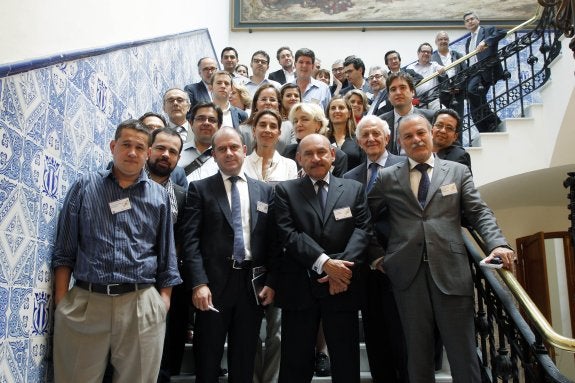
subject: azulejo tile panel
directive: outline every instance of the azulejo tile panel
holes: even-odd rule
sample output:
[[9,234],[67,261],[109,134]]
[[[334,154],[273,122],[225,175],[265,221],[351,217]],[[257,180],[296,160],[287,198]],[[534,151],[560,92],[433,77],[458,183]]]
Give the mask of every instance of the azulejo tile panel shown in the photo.
[[119,122],[127,118],[135,118],[148,111],[162,112],[162,95],[168,89],[199,81],[196,64],[202,56],[216,57],[207,30],[201,30],[137,46],[132,46],[103,54],[73,59],[0,79],[0,381],[36,383],[52,382],[51,346],[53,307],[51,261],[59,211],[70,186],[81,174],[103,168],[111,159],[109,143]]

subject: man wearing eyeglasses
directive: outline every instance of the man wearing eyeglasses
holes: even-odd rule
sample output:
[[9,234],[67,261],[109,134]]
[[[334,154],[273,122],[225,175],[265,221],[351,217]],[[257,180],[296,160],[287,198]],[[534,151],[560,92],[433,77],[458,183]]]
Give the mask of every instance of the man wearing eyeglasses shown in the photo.
[[378,66],[370,67],[369,74],[367,79],[373,92],[373,100],[367,112],[367,115],[379,115],[392,110],[393,106],[389,103],[387,90],[386,86],[387,74],[382,67]]
[[446,160],[458,162],[468,167],[471,173],[471,162],[469,154],[464,148],[457,143],[461,125],[461,121],[460,117],[454,109],[440,109],[435,113],[433,121],[432,132],[433,150],[439,158]]
[[184,144],[178,164],[184,168],[188,181],[191,181],[190,174],[203,166],[212,155],[211,150],[211,139],[213,135],[222,126],[222,112],[220,108],[213,103],[209,102],[204,102],[196,105],[192,110],[190,119],[190,123],[195,136],[194,142]]
[[[406,67],[415,71],[425,79],[437,72],[444,76],[445,72],[444,67],[430,59],[434,48],[428,43],[422,43],[418,48],[418,61]],[[423,84],[417,84],[416,89],[417,95],[419,99],[419,103],[418,107],[433,110],[437,110],[440,108],[438,84],[439,86],[439,80],[437,76],[433,79],[428,81]]]
[[344,60],[338,59],[332,64],[333,84],[330,88],[330,93],[331,91],[332,96],[340,94],[341,89],[345,88],[349,85],[346,77],[344,73],[344,68],[343,64]]
[[253,74],[249,77],[249,81],[244,84],[252,97],[252,98],[259,87],[267,83],[274,85],[278,90],[282,85],[276,81],[266,78],[266,74],[269,68],[269,55],[265,51],[259,50],[252,55],[251,64],[250,64]]
[[163,109],[169,118],[168,126],[174,128],[180,135],[184,142],[193,142],[194,137],[189,124],[186,118],[187,114],[190,109],[190,101],[188,93],[178,88],[172,88],[165,92],[163,99]]
[[211,101],[211,97],[209,89],[210,80],[213,73],[218,69],[216,60],[209,57],[204,57],[199,60],[197,65],[198,67],[198,72],[201,78],[199,82],[187,85],[183,88],[189,94],[190,105],[190,109],[199,102],[204,101]]
[[[467,93],[470,111],[473,120],[479,132],[491,132],[496,131],[498,126],[501,121],[498,117],[491,109],[487,101],[486,97],[490,87],[503,78],[503,68],[500,61],[494,60],[494,62],[487,65],[485,68],[469,78],[467,85]],[[487,26],[481,27],[479,17],[473,12],[469,12],[464,14],[463,18],[465,27],[470,33],[470,37],[466,40],[466,54],[477,49],[479,53],[469,59],[469,66],[474,65],[481,61],[490,59],[496,59],[499,41],[506,37],[506,32],[493,26]]]
[[369,83],[365,80],[364,76],[365,70],[365,64],[360,58],[353,56],[347,58],[344,62],[344,73],[348,81],[349,85],[341,90],[340,94],[345,95],[349,91],[353,89],[358,89],[364,92],[370,101],[371,101],[373,97],[373,93]]

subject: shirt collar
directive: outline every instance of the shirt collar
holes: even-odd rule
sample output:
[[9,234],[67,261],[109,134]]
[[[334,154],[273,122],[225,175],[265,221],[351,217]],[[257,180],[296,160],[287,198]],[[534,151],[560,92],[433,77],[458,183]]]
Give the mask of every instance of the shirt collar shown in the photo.
[[367,166],[369,169],[370,164],[374,162],[383,167],[385,166],[388,156],[389,153],[386,149],[385,152],[375,161],[367,160]]
[[[435,158],[433,154],[424,162],[427,163],[432,169],[434,166]],[[409,162],[410,166],[410,170],[413,170],[415,166],[419,164],[419,163],[408,157]]]
[[[325,183],[329,185],[330,176],[330,172],[329,172],[321,179],[326,182]],[[310,176],[309,178],[311,181],[314,186],[318,180],[319,182],[319,179],[316,179]]]

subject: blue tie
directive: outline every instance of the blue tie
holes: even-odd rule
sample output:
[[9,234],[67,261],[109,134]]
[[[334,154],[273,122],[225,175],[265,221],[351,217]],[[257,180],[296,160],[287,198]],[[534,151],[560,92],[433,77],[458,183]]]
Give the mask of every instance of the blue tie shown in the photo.
[[421,173],[421,177],[418,189],[418,200],[422,208],[426,205],[425,204],[430,184],[430,180],[427,171],[430,166],[426,163],[420,163],[414,167]]
[[233,258],[235,261],[242,262],[245,257],[245,249],[243,235],[243,229],[241,211],[241,202],[238,188],[236,184],[240,176],[231,176],[229,179],[231,183],[231,202],[232,220],[234,236],[233,247]]
[[324,180],[320,180],[316,181],[316,183],[317,188],[318,186],[317,194],[318,200],[321,208],[322,216],[324,215],[327,195],[325,188],[324,190],[324,185],[327,184]]
[[371,171],[370,178],[367,185],[366,192],[369,193],[369,192],[373,186],[377,178],[379,166],[381,166],[377,163],[373,162],[369,165],[370,173]]

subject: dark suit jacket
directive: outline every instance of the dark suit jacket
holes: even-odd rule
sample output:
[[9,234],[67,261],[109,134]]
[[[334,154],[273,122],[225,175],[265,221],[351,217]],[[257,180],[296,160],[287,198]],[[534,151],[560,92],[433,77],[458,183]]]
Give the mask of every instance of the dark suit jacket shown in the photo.
[[[355,181],[330,176],[325,213],[321,215],[321,208],[311,179],[308,177],[282,182],[276,185],[276,212],[279,244],[285,249],[280,259],[276,302],[279,307],[295,310],[308,308],[315,304],[315,299],[323,299],[326,305],[336,310],[358,309],[360,301],[358,294],[359,283],[356,279],[356,273],[364,259],[366,250],[371,238],[370,217],[363,185]],[[346,260],[355,262],[354,275],[347,291],[330,296],[328,283],[320,284],[316,281],[321,277],[311,268],[322,252],[334,259]],[[333,211],[348,208],[352,217],[336,219]]]
[[447,295],[471,296],[473,292],[473,283],[460,223],[462,211],[483,239],[489,250],[501,246],[507,246],[507,242],[497,225],[493,213],[483,201],[473,183],[473,179],[467,167],[458,163],[436,158],[425,207],[421,207],[411,188],[409,172],[409,163],[407,159],[379,172],[378,178],[368,197],[370,209],[374,216],[387,212],[390,228],[389,241],[384,256],[384,267],[395,289],[403,290],[409,288],[421,264],[423,244],[426,248],[430,273],[437,287]]
[[[491,58],[495,61],[484,70],[479,73],[481,76],[483,81],[488,84],[493,85],[503,77],[503,68],[501,63],[496,59],[498,48],[498,44],[500,40],[506,37],[506,32],[493,26],[480,26],[477,38],[477,44],[483,40],[487,45],[487,49],[477,54],[478,63],[486,59]],[[469,53],[469,47],[471,40],[471,35],[466,41],[466,53]]]
[[[347,157],[346,153],[345,153],[338,148],[335,148],[335,160],[333,164],[333,169],[332,174],[337,177],[342,177],[347,170],[348,166]],[[297,166],[298,170],[302,168],[298,162],[297,163],[296,156],[297,148],[298,144],[291,144],[286,146],[282,154],[283,156],[291,159],[296,161]]]
[[382,89],[374,99],[372,102],[372,105],[370,105],[370,111],[373,105],[373,114],[378,116],[389,111],[393,110],[393,107],[389,101],[388,97],[388,93],[387,89]]
[[279,69],[279,70],[272,72],[268,74],[268,79],[275,81],[283,85],[284,84],[286,83],[286,78],[283,69]]
[[[186,278],[188,290],[201,284],[207,284],[211,291],[214,304],[217,308],[222,298],[222,291],[226,285],[231,268],[231,263],[230,259],[233,252],[233,232],[231,212],[222,176],[219,172],[213,176],[191,183],[188,190],[182,224],[182,229],[184,261],[184,274]],[[271,186],[248,177],[248,186],[250,202],[251,248],[251,253],[254,266],[266,266],[268,270],[266,285],[274,288],[274,259],[276,255],[273,190]],[[267,211],[262,207],[262,203],[267,205]]]
[[[387,148],[388,152],[393,154],[400,155],[400,147],[397,141],[398,140],[397,135],[395,131],[395,117],[394,110],[390,111],[378,116],[383,120],[387,122],[390,130],[390,139]],[[434,116],[434,111],[429,110],[425,109],[415,108],[414,107],[413,112],[421,115],[425,117],[431,124]]]
[[198,103],[202,101],[206,102],[210,102],[210,96],[208,91],[202,81],[193,84],[185,85],[184,90],[188,93],[190,100],[190,111]]
[[240,109],[233,106],[230,106],[230,111],[232,119],[233,128],[239,131],[239,126],[246,120],[247,120],[248,116],[246,112]]
[[[366,161],[344,174],[343,178],[356,180],[366,186],[367,186],[367,161]],[[381,220],[374,222],[374,228],[375,234],[380,244],[385,247],[387,243],[387,239],[389,234],[389,227],[386,220]],[[405,156],[399,156],[388,153],[388,157],[385,164],[384,169],[405,160]],[[375,259],[368,259],[369,263]],[[378,259],[378,254],[373,257]]]
[[461,146],[457,145],[452,145],[448,147],[437,152],[436,154],[439,158],[460,163],[468,167],[471,173],[472,171],[471,166],[471,162],[469,153]]
[[[365,153],[358,145],[355,137],[351,137],[347,136],[344,141],[340,148],[347,156],[347,167],[343,173],[357,166],[361,163],[365,161],[366,157]],[[331,143],[335,143],[335,139],[332,135],[332,137],[328,137]]]

